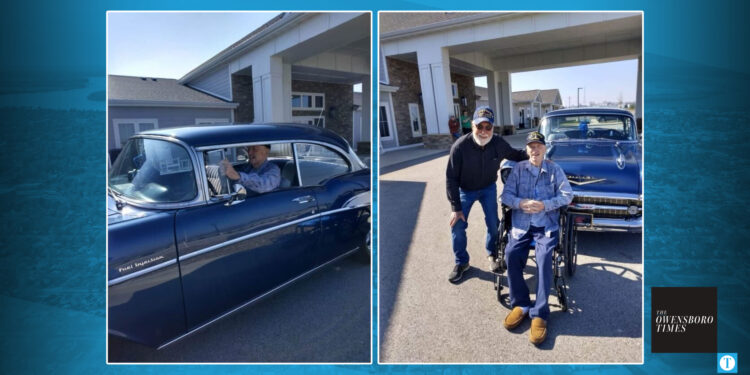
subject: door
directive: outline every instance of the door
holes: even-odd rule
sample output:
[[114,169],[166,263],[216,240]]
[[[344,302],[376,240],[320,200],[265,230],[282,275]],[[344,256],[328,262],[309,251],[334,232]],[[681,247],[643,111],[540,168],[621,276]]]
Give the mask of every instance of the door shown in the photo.
[[[213,198],[216,202],[203,206],[184,209],[176,214],[176,233],[188,328],[195,328],[222,314],[282,285],[314,267],[314,258],[311,252],[317,247],[320,236],[320,220],[317,216],[317,202],[313,188],[300,186],[295,176],[296,169],[291,156],[291,144],[274,144],[268,161],[276,164],[281,169],[282,183],[275,190],[260,194],[250,192],[246,200],[227,206],[226,202]],[[234,161],[248,160],[242,153],[227,150],[226,155],[239,155]],[[285,183],[289,170],[292,183]]]
[[393,124],[393,118],[391,114],[389,102],[381,102],[379,108],[379,115],[378,119],[379,123],[379,133],[381,144],[384,148],[390,148],[398,146]]
[[295,146],[298,157],[301,182],[303,186],[315,189],[321,221],[322,232],[321,245],[313,252],[315,264],[322,264],[359,247],[364,239],[369,229],[369,185],[370,169],[364,169],[354,172],[348,159],[333,149],[319,144],[296,143]]

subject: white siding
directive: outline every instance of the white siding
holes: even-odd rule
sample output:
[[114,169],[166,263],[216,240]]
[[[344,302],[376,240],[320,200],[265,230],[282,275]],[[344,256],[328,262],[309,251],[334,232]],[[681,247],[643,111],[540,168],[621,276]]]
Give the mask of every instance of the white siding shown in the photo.
[[230,76],[228,70],[228,65],[222,65],[204,74],[199,77],[188,82],[188,86],[190,86],[226,100],[231,100],[231,95]]

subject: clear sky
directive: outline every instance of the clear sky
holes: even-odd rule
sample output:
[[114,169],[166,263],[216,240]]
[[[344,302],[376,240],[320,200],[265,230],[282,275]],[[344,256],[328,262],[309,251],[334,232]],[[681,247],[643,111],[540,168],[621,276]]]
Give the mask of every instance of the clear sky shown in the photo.
[[112,12],[108,14],[107,36],[108,42],[107,49],[108,74],[154,77],[161,78],[180,78],[230,45],[259,27],[279,13],[275,12]]
[[[518,73],[512,73],[511,78],[511,91],[521,91],[535,89],[559,89],[564,106],[577,106],[577,88],[582,87],[580,99],[582,105],[592,102],[599,103],[605,101],[618,102],[621,94],[623,102],[635,102],[637,83],[637,59],[607,63],[595,64]],[[475,83],[480,86],[486,87],[486,78],[478,78]]]

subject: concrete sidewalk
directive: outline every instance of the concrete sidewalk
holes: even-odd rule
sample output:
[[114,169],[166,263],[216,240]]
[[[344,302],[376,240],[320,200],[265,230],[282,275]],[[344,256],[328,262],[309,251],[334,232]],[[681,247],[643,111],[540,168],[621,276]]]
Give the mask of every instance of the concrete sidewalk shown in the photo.
[[421,146],[417,146],[415,147],[405,148],[400,150],[388,151],[379,155],[378,163],[380,168],[390,167],[397,164],[435,155],[447,153],[450,150],[444,149],[428,149]]
[[[381,152],[378,159],[378,164],[381,170],[386,169],[395,165],[421,159],[430,159],[430,157],[448,153],[449,149],[428,149],[421,146],[416,146],[392,151],[388,151],[384,153]],[[502,137],[514,148],[523,148],[525,144],[525,140],[526,134],[532,131],[538,130],[538,127],[530,129],[520,129],[513,135],[506,135]]]

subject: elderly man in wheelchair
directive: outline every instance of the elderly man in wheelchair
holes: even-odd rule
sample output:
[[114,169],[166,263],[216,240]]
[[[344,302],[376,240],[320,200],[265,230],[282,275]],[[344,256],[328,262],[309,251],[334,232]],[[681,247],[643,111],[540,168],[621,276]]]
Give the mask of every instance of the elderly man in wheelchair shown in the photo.
[[[537,346],[546,339],[549,314],[548,296],[553,276],[559,273],[553,273],[553,250],[558,246],[560,226],[560,210],[570,204],[573,197],[571,187],[561,167],[549,160],[545,160],[546,148],[544,136],[537,132],[531,132],[527,137],[526,151],[529,156],[529,160],[517,163],[507,178],[501,197],[502,204],[512,209],[510,228],[504,259],[507,267],[507,271],[511,310],[504,321],[504,326],[510,330],[516,328],[527,316],[531,318],[530,341]],[[523,270],[527,261],[532,241],[536,242],[535,253],[537,268],[537,278],[536,299],[533,304],[530,299],[529,290],[524,279]],[[500,285],[496,285],[499,296]]]

